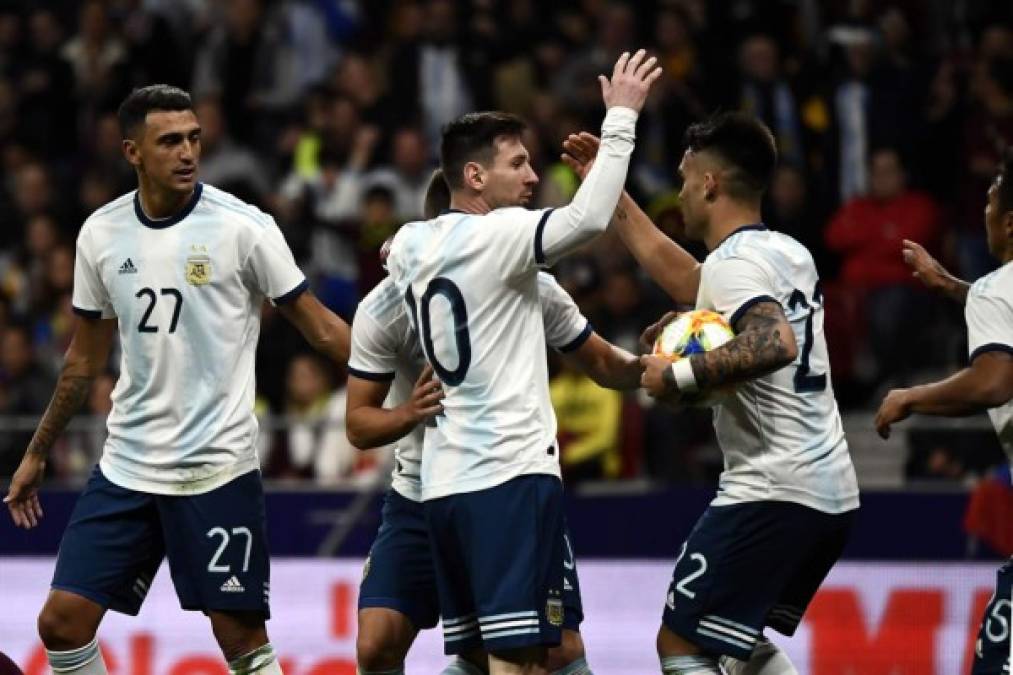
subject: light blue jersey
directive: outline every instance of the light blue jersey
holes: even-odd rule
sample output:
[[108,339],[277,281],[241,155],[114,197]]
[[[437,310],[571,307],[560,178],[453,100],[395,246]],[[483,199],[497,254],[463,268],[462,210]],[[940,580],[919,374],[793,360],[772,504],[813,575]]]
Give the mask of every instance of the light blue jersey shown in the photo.
[[[384,406],[393,408],[409,400],[425,362],[422,351],[401,297],[389,276],[375,287],[359,304],[352,326],[352,341],[349,374],[362,379],[393,382]],[[551,275],[541,272],[537,276],[539,299],[547,344],[561,352],[571,351],[580,347],[591,334],[592,328],[573,300]],[[395,450],[395,463],[392,475],[392,488],[405,498],[415,501],[422,500],[421,470],[425,426],[419,425],[397,442]]]
[[781,306],[793,330],[799,354],[792,364],[738,386],[733,396],[714,408],[714,426],[725,461],[715,505],[767,500],[795,502],[827,513],[841,513],[859,507],[858,487],[831,382],[827,347],[823,329],[823,299],[815,266],[808,250],[789,236],[769,230],[760,224],[739,228],[711,252],[703,263],[696,308],[720,312],[732,326],[755,302],[774,301]]
[[[1004,352],[1013,355],[1013,263],[1007,262],[998,269],[976,281],[969,291],[964,312],[968,330],[969,361],[973,361],[979,355],[994,351]],[[998,436],[1001,444],[1013,465],[1013,400],[987,411]]]
[[258,466],[255,448],[259,428],[253,411],[255,391],[254,360],[260,325],[260,310],[265,296],[280,304],[295,299],[308,286],[273,218],[214,187],[198,184],[187,207],[167,220],[152,220],[143,213],[135,191],[97,210],[85,222],[78,236],[73,297],[74,311],[89,318],[118,318],[121,351],[120,376],[112,395],[113,407],[108,419],[108,436],[99,465],[108,480],[125,488],[160,494],[195,494],[207,492]]

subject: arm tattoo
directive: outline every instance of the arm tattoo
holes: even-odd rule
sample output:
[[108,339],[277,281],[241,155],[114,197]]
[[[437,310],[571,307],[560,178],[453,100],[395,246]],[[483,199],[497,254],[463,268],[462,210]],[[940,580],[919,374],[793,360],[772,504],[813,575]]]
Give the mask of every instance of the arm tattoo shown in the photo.
[[698,354],[691,357],[693,371],[699,385],[702,389],[742,382],[769,373],[790,363],[792,359],[784,342],[784,332],[790,330],[781,307],[773,302],[760,302],[747,310],[737,323],[735,338],[714,351]]
[[63,375],[60,379],[50,402],[29,445],[28,452],[39,455],[46,456],[57,438],[63,431],[71,418],[84,402],[89,394],[92,378],[76,375]]

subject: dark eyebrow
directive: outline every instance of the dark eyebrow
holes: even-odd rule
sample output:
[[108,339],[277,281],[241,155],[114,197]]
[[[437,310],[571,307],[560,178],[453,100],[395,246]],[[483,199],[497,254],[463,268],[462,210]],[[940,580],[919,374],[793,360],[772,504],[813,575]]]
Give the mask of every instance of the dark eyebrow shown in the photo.
[[161,134],[156,138],[156,142],[159,143],[170,141],[176,142],[184,136],[190,136],[199,135],[201,131],[201,127],[195,127],[185,132],[181,131],[171,131]]

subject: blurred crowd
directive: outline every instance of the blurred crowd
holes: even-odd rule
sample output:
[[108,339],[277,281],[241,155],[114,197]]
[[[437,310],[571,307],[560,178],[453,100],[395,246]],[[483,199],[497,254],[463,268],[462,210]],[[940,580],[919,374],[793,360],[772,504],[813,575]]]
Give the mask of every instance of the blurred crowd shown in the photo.
[[[133,87],[164,81],[191,91],[203,130],[201,178],[273,213],[321,300],[349,320],[360,297],[383,276],[377,249],[403,223],[418,217],[444,123],[469,110],[497,108],[518,113],[530,123],[525,141],[539,176],[538,207],[568,202],[578,179],[559,161],[561,139],[573,131],[598,129],[603,111],[596,79],[624,49],[646,46],[659,56],[665,71],[641,117],[628,188],[663,230],[682,243],[677,170],[685,127],[719,109],[744,109],[764,119],[776,136],[782,160],[765,207],[766,224],[796,237],[812,250],[823,280],[833,380],[842,407],[866,409],[885,386],[902,385],[961,361],[964,337],[960,309],[923,293],[900,259],[901,239],[918,240],[959,275],[971,280],[990,270],[982,223],[985,192],[1003,148],[1013,142],[1013,10],[1008,0],[667,0],[632,2],[601,0],[70,0],[44,2],[0,1],[0,402],[0,414],[33,416],[45,409],[72,326],[70,307],[75,234],[88,213],[135,186],[133,172],[121,157],[116,106]],[[655,409],[638,397],[602,391],[553,357],[553,397],[559,418],[564,467],[571,479],[644,475],[677,480],[708,480],[721,464],[705,451],[710,437],[708,414]],[[260,450],[267,476],[330,479],[377,474],[383,456],[357,455],[344,438],[343,372],[311,355],[294,331],[267,306],[258,360],[259,412],[287,420],[283,428],[267,425]],[[554,271],[603,337],[635,351],[637,336],[672,304],[642,273],[617,240],[607,235]],[[101,428],[73,433],[52,462],[56,475],[80,474],[96,457],[102,441]],[[32,431],[0,434],[0,477],[12,471]],[[115,376],[115,359],[86,406],[102,417]]]

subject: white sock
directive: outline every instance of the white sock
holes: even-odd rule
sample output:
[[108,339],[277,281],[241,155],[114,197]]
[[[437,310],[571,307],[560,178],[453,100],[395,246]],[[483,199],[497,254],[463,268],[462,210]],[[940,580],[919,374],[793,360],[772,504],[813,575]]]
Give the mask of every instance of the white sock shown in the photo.
[[463,658],[458,656],[441,671],[440,675],[486,675],[479,667]]
[[729,675],[799,675],[797,671],[785,653],[774,644],[762,636],[756,644],[749,661],[741,661],[728,657],[722,657],[719,662]]
[[231,675],[283,675],[270,641],[260,647],[229,662],[228,665]]
[[48,660],[53,673],[73,673],[73,675],[108,675],[106,667],[98,645],[97,637],[83,647],[76,649],[64,651],[54,651],[46,650]]
[[712,657],[699,655],[691,656],[674,656],[661,658],[661,670],[666,675],[723,675],[716,660]]

